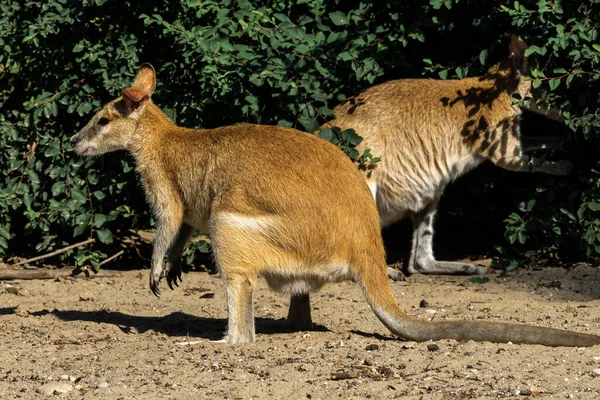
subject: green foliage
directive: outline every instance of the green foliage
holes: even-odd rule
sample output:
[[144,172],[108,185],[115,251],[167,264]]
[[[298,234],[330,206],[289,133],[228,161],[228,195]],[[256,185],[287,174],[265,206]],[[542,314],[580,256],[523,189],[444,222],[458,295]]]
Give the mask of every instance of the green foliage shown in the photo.
[[[159,81],[154,100],[181,125],[207,128],[241,122],[291,126],[313,133],[332,116],[331,108],[362,89],[385,80],[422,75],[442,79],[476,75],[506,56],[508,35],[516,30],[532,45],[529,52],[538,58],[534,84],[550,91],[549,103],[559,105],[577,142],[571,158],[579,160],[577,176],[563,181],[545,176],[509,195],[515,212],[497,216],[499,221],[506,219],[506,237],[518,251],[551,249],[555,255],[594,257],[600,252],[598,207],[600,190],[596,171],[599,117],[600,41],[598,37],[600,1],[565,1],[483,2],[472,0],[389,1],[283,0],[260,2],[221,0],[112,1],[94,0],[75,2],[64,0],[30,1],[0,0],[0,182],[0,255],[9,256],[52,250],[86,238],[97,238],[95,245],[63,254],[68,259],[97,266],[107,248],[131,229],[146,228],[153,224],[130,157],[122,153],[82,159],[70,152],[69,139],[103,103],[118,95],[131,80],[140,62],[149,61],[157,68]],[[354,147],[362,140],[354,131],[323,128],[317,134],[341,147],[355,162],[370,164],[378,162],[378,154],[358,153]],[[186,250],[184,261],[192,263],[197,253],[210,250],[204,242]],[[490,213],[484,206],[471,212]],[[479,187],[494,184],[482,178]]]

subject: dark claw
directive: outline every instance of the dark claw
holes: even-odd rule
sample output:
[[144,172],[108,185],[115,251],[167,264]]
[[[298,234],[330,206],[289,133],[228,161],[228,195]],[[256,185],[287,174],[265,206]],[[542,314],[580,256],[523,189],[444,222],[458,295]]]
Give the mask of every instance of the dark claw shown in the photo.
[[167,274],[167,281],[168,285],[171,290],[174,290],[173,285],[172,287],[173,283],[176,287],[179,287],[178,280],[182,283],[182,275],[181,262],[173,262],[175,263],[170,263],[169,266]]

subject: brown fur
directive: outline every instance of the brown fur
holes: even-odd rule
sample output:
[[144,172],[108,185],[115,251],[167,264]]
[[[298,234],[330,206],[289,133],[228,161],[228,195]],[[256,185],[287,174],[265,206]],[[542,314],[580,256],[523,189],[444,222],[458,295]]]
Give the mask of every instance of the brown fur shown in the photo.
[[[125,93],[126,99],[120,98],[108,104],[71,140],[76,153],[83,155],[99,154],[119,148],[128,150],[135,158],[149,201],[158,221],[149,286],[157,295],[159,282],[164,273],[164,255],[170,247],[170,261],[177,259],[191,228],[209,233],[215,259],[225,286],[228,308],[228,329],[224,340],[230,343],[252,342],[255,337],[252,301],[253,288],[259,276],[263,276],[272,289],[293,296],[290,304],[289,321],[295,328],[306,329],[312,325],[308,292],[316,290],[326,283],[350,279],[360,284],[370,305],[380,320],[393,332],[406,339],[421,340],[444,338],[523,342],[553,345],[584,346],[600,343],[600,337],[561,330],[483,322],[443,321],[434,323],[425,322],[409,317],[398,306],[390,290],[385,271],[385,257],[376,208],[365,181],[349,159],[335,146],[310,134],[282,127],[251,125],[238,125],[209,130],[194,130],[177,127],[151,100],[139,103]],[[154,79],[138,79],[155,70],[145,63],[132,86],[143,93],[141,100],[152,95]],[[168,281],[178,277],[167,273]],[[99,125],[103,118],[111,121]]]
[[558,175],[566,175],[572,167],[568,162],[543,161],[523,155],[523,151],[546,147],[551,140],[523,149],[519,130],[520,109],[512,104],[516,93],[523,98],[531,94],[531,82],[524,75],[528,70],[528,59],[523,55],[528,46],[513,35],[509,49],[509,59],[490,68],[486,76],[456,80],[405,79],[386,82],[372,87],[335,108],[336,118],[324,126],[337,126],[343,129],[353,128],[364,139],[357,149],[361,152],[368,148],[382,160],[372,169],[364,170],[364,174],[377,204],[382,226],[387,226],[407,216],[411,218],[414,227],[413,246],[408,266],[408,273],[474,274],[491,272],[487,269],[464,263],[438,261],[434,259],[432,247],[433,223],[439,200],[447,184],[488,159],[500,167],[515,171],[537,171]]

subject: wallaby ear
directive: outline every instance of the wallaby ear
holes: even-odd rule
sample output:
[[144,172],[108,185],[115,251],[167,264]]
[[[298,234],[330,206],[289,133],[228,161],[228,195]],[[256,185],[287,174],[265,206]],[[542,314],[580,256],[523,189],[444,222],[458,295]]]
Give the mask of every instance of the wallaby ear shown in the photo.
[[151,97],[155,89],[156,83],[156,75],[155,70],[152,65],[148,63],[144,63],[140,68],[136,74],[134,81],[131,87],[133,89],[140,92],[149,97]]
[[519,39],[517,35],[513,34],[511,37],[511,41],[509,47],[509,57],[519,69],[524,70],[527,65],[527,58],[525,55],[525,51],[527,50],[528,46],[526,42]]
[[129,112],[137,111],[142,109],[150,98],[147,94],[133,88],[127,88],[122,90],[122,97]]

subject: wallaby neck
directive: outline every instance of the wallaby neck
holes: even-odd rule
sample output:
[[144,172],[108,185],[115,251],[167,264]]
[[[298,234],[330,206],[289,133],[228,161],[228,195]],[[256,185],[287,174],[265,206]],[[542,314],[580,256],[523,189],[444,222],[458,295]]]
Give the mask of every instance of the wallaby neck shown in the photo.
[[523,76],[520,71],[511,64],[510,60],[506,60],[492,66],[482,78],[488,80],[494,81],[494,85],[498,91],[505,92],[510,96],[515,93],[519,93],[523,98],[527,95],[530,89],[531,84]]
[[145,149],[153,148],[152,142],[159,140],[171,131],[178,129],[178,126],[157,106],[152,101],[148,101],[140,115],[129,147],[129,150],[136,159],[142,157]]

